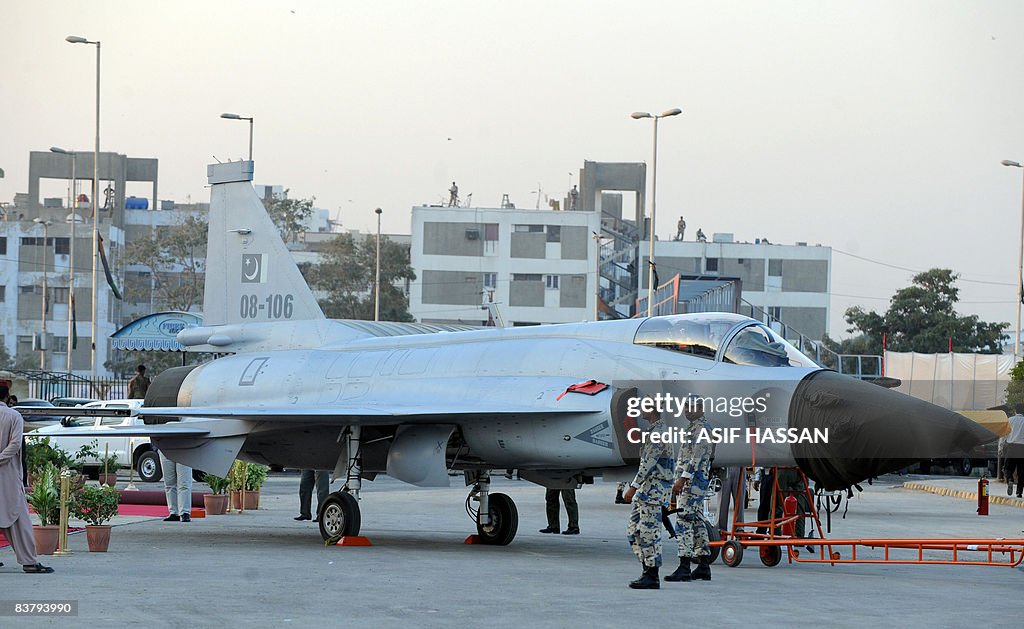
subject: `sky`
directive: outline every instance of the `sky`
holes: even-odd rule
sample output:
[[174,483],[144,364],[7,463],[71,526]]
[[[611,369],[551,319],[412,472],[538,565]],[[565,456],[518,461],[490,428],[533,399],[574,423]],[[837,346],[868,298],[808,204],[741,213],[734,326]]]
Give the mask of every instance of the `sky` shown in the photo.
[[682,214],[690,232],[731,232],[737,240],[818,243],[834,247],[830,332],[847,337],[841,313],[852,304],[883,311],[895,289],[908,285],[915,271],[944,266],[962,274],[960,312],[996,321],[1014,322],[1023,171],[999,165],[1002,159],[1024,161],[1024,4],[1016,0],[978,2],[938,0],[653,2],[448,0],[444,2],[316,0],[130,1],[0,0],[0,185],[0,202],[28,189],[28,153],[54,146],[90,152],[94,140],[95,47],[64,42],[69,34],[101,41],[101,149],[160,160],[160,199],[207,201],[205,164],[247,156],[247,123],[218,118],[223,111],[254,117],[255,183],[285,185],[292,197],[313,198],[349,228],[372,231],[379,206],[385,232],[408,233],[412,205],[442,202],[452,181],[479,206],[497,206],[505,192],[518,207],[535,207],[538,191],[559,200],[576,180],[583,161],[651,161],[651,121],[630,119],[631,111],[684,110],[659,125],[657,233],[670,239]]

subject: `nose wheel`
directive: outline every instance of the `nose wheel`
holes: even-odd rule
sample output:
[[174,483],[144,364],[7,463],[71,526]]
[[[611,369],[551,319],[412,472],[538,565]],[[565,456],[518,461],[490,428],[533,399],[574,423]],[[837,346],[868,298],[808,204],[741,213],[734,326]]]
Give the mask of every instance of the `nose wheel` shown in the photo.
[[361,523],[361,517],[358,502],[350,493],[342,491],[330,494],[321,506],[318,513],[319,529],[324,540],[346,536],[355,536],[359,534]]

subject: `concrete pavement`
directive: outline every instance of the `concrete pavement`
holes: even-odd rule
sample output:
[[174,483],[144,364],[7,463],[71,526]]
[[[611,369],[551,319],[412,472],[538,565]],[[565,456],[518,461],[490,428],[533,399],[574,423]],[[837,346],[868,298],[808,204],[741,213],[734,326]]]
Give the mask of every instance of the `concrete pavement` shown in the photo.
[[[451,489],[418,489],[385,478],[366,484],[362,502],[363,531],[375,544],[368,548],[324,548],[315,524],[296,521],[298,475],[283,474],[270,477],[257,512],[211,517],[186,524],[147,520],[115,527],[109,554],[89,554],[83,534],[71,537],[72,556],[44,559],[58,570],[55,575],[23,575],[8,551],[1,551],[2,599],[79,599],[80,617],[57,620],[58,625],[239,626],[449,627],[483,625],[490,627],[613,627],[678,621],[681,614],[694,614],[697,626],[898,626],[903,627],[1018,626],[1024,571],[1014,568],[883,565],[761,565],[753,551],[737,569],[715,563],[710,583],[667,584],[659,591],[632,591],[625,585],[641,572],[624,539],[629,506],[613,505],[614,484],[600,483],[579,490],[582,536],[542,535],[536,531],[545,526],[543,489],[529,483],[497,479],[494,489],[514,497],[520,513],[518,538],[507,548],[462,544],[474,529],[463,508],[466,493],[457,477]],[[851,500],[846,517],[834,513],[832,538],[898,536],[1023,537],[1024,511],[995,504],[989,517],[978,517],[969,501],[904,489],[905,477],[885,477]],[[50,626],[51,619],[0,619],[4,626]],[[674,545],[666,544],[666,566],[675,566]]]

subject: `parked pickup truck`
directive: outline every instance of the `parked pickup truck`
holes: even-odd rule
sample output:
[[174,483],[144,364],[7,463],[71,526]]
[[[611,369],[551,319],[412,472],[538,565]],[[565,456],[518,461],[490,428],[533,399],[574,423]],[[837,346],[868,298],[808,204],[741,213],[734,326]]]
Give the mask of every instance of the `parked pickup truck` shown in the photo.
[[[112,455],[116,455],[122,467],[134,466],[140,480],[146,482],[157,482],[163,477],[158,454],[147,437],[112,436],[108,438],[91,436],[87,437],[76,437],[74,432],[97,429],[101,430],[105,427],[141,425],[143,419],[136,417],[64,417],[59,424],[44,427],[26,434],[30,436],[42,436],[50,438],[50,445],[72,455],[77,452],[81,446],[96,442],[98,456],[103,456],[105,449]],[[81,408],[135,409],[141,407],[143,399],[121,399],[87,403]],[[99,459],[86,459],[83,463],[87,470],[99,469]]]

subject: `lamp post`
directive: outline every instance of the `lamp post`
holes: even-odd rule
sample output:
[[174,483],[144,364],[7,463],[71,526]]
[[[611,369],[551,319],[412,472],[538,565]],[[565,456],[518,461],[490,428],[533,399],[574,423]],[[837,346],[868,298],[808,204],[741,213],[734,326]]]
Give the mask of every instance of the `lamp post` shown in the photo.
[[69,261],[68,269],[69,279],[68,313],[67,320],[67,356],[66,369],[68,373],[72,373],[72,343],[75,333],[73,328],[75,324],[73,317],[74,293],[74,275],[76,236],[76,225],[80,220],[77,212],[78,206],[76,165],[78,152],[66,150],[55,146],[49,149],[55,153],[69,155],[72,161],[71,177],[72,213],[65,221],[71,223]]
[[674,116],[681,114],[682,110],[678,108],[674,108],[657,115],[653,115],[647,112],[635,112],[630,115],[632,119],[642,119],[649,118],[654,120],[653,137],[652,182],[651,196],[650,227],[648,234],[649,244],[648,299],[647,308],[647,316],[651,317],[653,312],[654,286],[654,250],[656,206],[657,162],[658,134],[658,121],[662,118]]
[[374,306],[374,321],[379,321],[380,301],[380,276],[381,254],[381,221],[382,209],[378,207],[375,211],[377,218],[376,249],[375,282],[374,295],[375,293]]
[[253,154],[253,125],[254,117],[244,117],[234,113],[222,113],[220,117],[224,119],[237,120],[245,120],[249,122],[249,143],[248,160],[252,162]]
[[[1021,228],[1019,243],[1018,268],[1017,299],[1017,305],[1015,338],[1014,355],[1015,359],[1020,356],[1022,291],[1024,288],[1024,184],[1022,184],[1022,193]],[[1010,160],[1004,160],[1000,163],[1005,166],[1021,168],[1024,176],[1024,167],[1021,163]]]
[[40,359],[40,369],[45,371],[46,367],[46,362],[45,358],[47,327],[46,319],[47,295],[47,281],[48,259],[47,253],[48,229],[51,221],[37,217],[32,220],[43,227],[43,274],[42,289],[41,312],[41,334],[39,343]]
[[98,302],[97,277],[99,239],[98,208],[98,164],[100,149],[100,73],[101,45],[100,41],[91,41],[79,36],[67,36],[66,41],[73,44],[87,44],[96,46],[95,133],[95,139],[92,187],[92,213],[93,217],[92,272],[91,319],[91,376],[95,381],[96,373],[97,306]]

